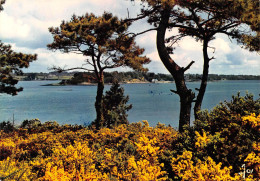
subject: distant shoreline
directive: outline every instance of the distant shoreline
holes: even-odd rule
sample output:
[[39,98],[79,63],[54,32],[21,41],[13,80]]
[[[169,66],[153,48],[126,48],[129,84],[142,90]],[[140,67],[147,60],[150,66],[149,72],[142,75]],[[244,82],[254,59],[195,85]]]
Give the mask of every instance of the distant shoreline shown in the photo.
[[[94,83],[82,82],[83,83],[75,84],[61,84],[57,83],[49,84],[41,85],[44,86],[96,86],[97,84],[98,83]],[[122,82],[119,84],[155,84],[152,82]],[[163,81],[165,82],[160,82],[163,83],[171,83],[173,82]],[[105,83],[105,85],[112,85],[112,83]]]
[[[55,72],[51,72],[47,73],[24,73],[24,75],[16,76],[14,77],[19,81],[57,81],[59,80],[69,84],[74,83],[76,84],[84,81],[89,82],[93,82],[95,76],[93,73],[85,72],[61,72],[63,73]],[[166,74],[158,73],[148,72],[144,74],[139,72],[135,72],[131,71],[127,72],[120,72],[114,71],[116,72],[104,72],[105,82],[112,82],[115,77],[123,84],[132,83],[170,83],[174,81],[172,76],[170,74]],[[260,80],[260,75],[233,75],[213,74],[208,74],[208,82],[214,81],[229,80]],[[202,74],[184,74],[186,82],[196,82],[201,80]],[[91,83],[87,85],[91,85]]]
[[[133,82],[130,81],[126,82],[120,82],[118,83],[122,85],[131,84],[166,84],[175,83],[175,81],[163,81],[151,82],[145,81]],[[97,83],[81,82],[83,83],[75,84],[62,84],[58,83],[44,84],[40,86],[96,86],[97,84]],[[213,82],[230,81],[240,81],[242,80],[210,80],[207,82]],[[190,81],[188,80],[185,82],[189,83],[194,82],[201,82],[198,80]],[[112,83],[105,83],[105,85],[112,85]],[[34,80],[35,81],[40,81],[45,82],[45,81],[45,80]],[[244,80],[242,81],[247,81],[248,80]],[[46,80],[46,81],[49,81],[51,80]],[[250,81],[249,79],[248,81]]]

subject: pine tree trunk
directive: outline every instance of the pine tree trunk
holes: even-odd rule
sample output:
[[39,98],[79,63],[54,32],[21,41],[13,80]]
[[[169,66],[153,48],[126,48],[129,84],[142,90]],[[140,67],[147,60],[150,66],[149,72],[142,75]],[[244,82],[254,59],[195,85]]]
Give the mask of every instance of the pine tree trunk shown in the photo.
[[96,112],[96,116],[95,125],[97,129],[100,129],[102,126],[104,122],[104,120],[102,108],[102,102],[104,87],[103,71],[102,73],[101,71],[100,75],[100,79],[98,80],[97,91],[95,106]]
[[203,56],[204,60],[203,73],[201,83],[199,90],[199,92],[197,96],[194,108],[194,111],[195,119],[198,119],[198,114],[201,109],[202,103],[205,93],[207,85],[209,69],[209,62],[210,60],[208,56],[207,50],[208,44],[208,40],[204,40],[203,43]]
[[188,126],[189,128],[190,124],[191,110],[193,100],[195,96],[193,92],[190,90],[187,91],[187,87],[184,94],[180,95],[179,93],[180,99],[180,107],[179,124],[179,131],[182,132],[184,131],[184,126]]
[[170,9],[167,10],[167,9],[162,12],[161,20],[159,26],[157,30],[157,43],[156,41],[158,53],[162,62],[173,77],[174,78],[177,91],[173,91],[180,96],[180,105],[179,126],[179,130],[181,133],[184,129],[185,125],[189,126],[190,124],[190,117],[192,102],[195,96],[195,95],[192,91],[188,89],[185,83],[184,73],[184,69],[178,65],[172,60],[167,51],[167,49],[165,45],[165,35],[170,15]]

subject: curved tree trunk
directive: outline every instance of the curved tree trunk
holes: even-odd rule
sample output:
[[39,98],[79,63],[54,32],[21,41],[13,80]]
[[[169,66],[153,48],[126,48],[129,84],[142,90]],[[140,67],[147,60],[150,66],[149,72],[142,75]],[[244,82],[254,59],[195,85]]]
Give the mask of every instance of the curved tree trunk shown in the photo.
[[100,72],[100,75],[98,79],[97,92],[95,106],[96,112],[96,116],[95,125],[97,129],[100,129],[102,127],[104,120],[102,108],[102,102],[104,87],[104,77],[103,72]]
[[199,90],[199,92],[197,96],[194,108],[194,111],[195,119],[198,119],[198,114],[201,109],[201,107],[204,95],[206,90],[208,78],[209,68],[209,63],[210,59],[209,59],[207,50],[208,46],[208,40],[204,40],[203,43],[203,56],[204,60],[203,73],[201,83]]
[[169,54],[165,45],[165,35],[170,15],[170,9],[165,9],[162,13],[162,14],[159,26],[157,30],[157,49],[161,60],[167,69],[171,74],[174,78],[177,90],[178,91],[173,91],[180,96],[180,106],[179,127],[179,131],[182,132],[185,125],[190,125],[190,116],[192,103],[195,96],[195,95],[191,90],[186,87],[184,75],[185,70],[174,62],[169,55]]

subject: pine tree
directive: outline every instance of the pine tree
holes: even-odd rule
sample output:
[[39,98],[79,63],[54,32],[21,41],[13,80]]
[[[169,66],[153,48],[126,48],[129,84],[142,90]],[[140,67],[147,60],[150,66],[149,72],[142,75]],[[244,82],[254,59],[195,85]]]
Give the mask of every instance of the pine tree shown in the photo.
[[[171,90],[180,97],[180,105],[179,128],[180,131],[184,131],[184,126],[190,126],[190,122],[192,103],[195,102],[194,109],[194,114],[196,119],[200,110],[207,85],[209,70],[209,64],[211,60],[216,59],[213,57],[209,57],[208,51],[209,47],[209,42],[215,39],[217,34],[225,34],[230,38],[234,39],[245,48],[251,51],[260,51],[259,36],[259,8],[260,10],[259,1],[251,0],[167,0],[142,0],[141,12],[136,17],[125,20],[132,22],[145,18],[149,24],[153,25],[153,27],[145,30],[134,35],[135,36],[154,30],[157,32],[156,37],[156,44],[159,57],[166,68],[175,80],[176,90]],[[204,63],[203,68],[203,74],[200,87],[196,89],[198,92],[197,96],[194,91],[188,88],[185,79],[185,72],[191,68],[195,61],[191,61],[187,66],[183,67],[177,62],[179,60],[174,60],[172,54],[173,54],[174,46],[178,41],[187,36],[195,38],[195,40],[202,42],[203,46],[202,50]],[[178,28],[178,33],[172,34],[168,37],[167,32],[175,28]]]
[[124,88],[120,87],[120,85],[118,82],[114,82],[111,87],[109,91],[108,90],[103,98],[103,102],[102,109],[104,117],[104,122],[102,123],[102,127],[106,127],[110,128],[113,126],[115,126],[121,124],[128,124],[127,116],[129,116],[125,113],[128,111],[132,108],[132,104],[129,104],[128,106],[127,102],[129,101],[129,96],[125,96],[124,93]]
[[59,71],[72,70],[78,69],[86,71],[94,72],[97,83],[98,81],[95,106],[96,112],[96,127],[97,129],[102,125],[98,124],[104,121],[104,117],[102,113],[102,99],[104,88],[104,71],[108,69],[118,68],[116,67],[126,66],[139,71],[146,71],[148,70],[142,66],[149,63],[150,59],[142,55],[145,50],[137,46],[133,38],[129,36],[128,28],[131,23],[126,23],[110,13],[105,12],[102,16],[97,16],[87,13],[83,16],[72,16],[71,21],[67,22],[63,21],[60,27],[51,27],[49,30],[52,35],[54,40],[52,44],[47,45],[50,50],[59,50],[65,53],[74,53],[81,54],[86,57],[86,63],[80,67],[75,67],[64,69],[59,67],[53,68]]

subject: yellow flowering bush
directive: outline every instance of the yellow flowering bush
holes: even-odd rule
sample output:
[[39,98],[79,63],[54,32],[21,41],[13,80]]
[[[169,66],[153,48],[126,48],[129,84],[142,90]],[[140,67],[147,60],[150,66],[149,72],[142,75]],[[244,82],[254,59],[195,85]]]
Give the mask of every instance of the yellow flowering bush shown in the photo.
[[163,172],[161,168],[164,167],[163,163],[161,164],[153,164],[146,159],[141,159],[138,161],[136,161],[134,156],[131,156],[128,160],[128,166],[126,170],[120,179],[125,180],[141,180],[145,181],[158,180],[158,181],[167,180],[166,173],[164,170]]
[[255,113],[252,113],[252,114],[242,117],[242,120],[243,124],[248,124],[253,128],[258,129],[256,130],[260,131],[260,113],[257,117]]
[[[233,175],[241,171],[241,166],[245,164],[245,160],[248,155],[253,152],[257,155],[259,151],[253,148],[259,143],[259,127],[260,103],[260,99],[254,100],[253,95],[247,94],[244,98],[238,94],[232,97],[231,101],[226,101],[217,106],[210,111],[202,111],[199,116],[199,118],[194,122],[194,126],[186,130],[186,131],[177,142],[178,147],[174,147],[176,154],[181,155],[184,150],[192,151],[194,156],[193,161],[197,162],[197,160],[206,160],[206,156],[210,156],[216,163],[222,163],[222,165],[227,167],[232,166],[231,174]],[[203,145],[202,148],[198,146]],[[195,144],[193,140],[196,140]],[[253,169],[251,166],[249,169]]]
[[253,170],[253,174],[255,178],[260,178],[260,142],[253,144],[253,148],[254,152],[252,152],[249,154],[248,155],[244,161],[249,170]]
[[[23,178],[23,180],[34,178],[33,180],[146,180],[166,180],[167,174],[164,170],[164,164],[159,162],[159,156],[161,152],[160,145],[166,146],[170,144],[169,138],[173,138],[173,135],[178,133],[171,128],[160,125],[155,128],[149,127],[148,122],[140,123],[135,123],[128,125],[122,125],[118,126],[113,129],[104,128],[96,132],[87,128],[74,128],[68,125],[61,126],[49,122],[41,126],[37,123],[37,128],[33,127],[28,128],[21,128],[10,134],[5,133],[1,131],[0,140],[0,148],[2,152],[7,154],[1,154],[0,178],[5,179]],[[165,140],[165,143],[159,143],[160,140]],[[21,170],[20,165],[23,165]]]
[[16,146],[16,145],[12,140],[11,138],[7,138],[5,139],[1,139],[0,142],[0,160],[2,160],[10,156],[10,154],[11,156],[14,149]]
[[[183,133],[179,133],[171,127],[158,123],[155,127],[151,127],[147,121],[136,123],[119,125],[110,129],[104,128],[97,130],[80,126],[62,125],[52,122],[41,123],[37,120],[27,121],[22,127],[6,132],[0,129],[0,180],[25,180],[54,181],[58,180],[81,181],[89,180],[94,181],[104,181],[108,180],[117,181],[126,181],[185,180],[239,180],[243,179],[237,174],[247,170],[252,173],[245,174],[245,180],[252,180],[256,181],[259,177],[260,152],[259,131],[259,103],[255,104],[249,96],[248,100],[237,97],[235,103],[226,106],[222,105],[214,109],[209,113],[202,113],[200,120],[196,120],[193,127],[186,129]],[[245,111],[247,106],[251,109]]]
[[226,167],[222,168],[222,163],[216,164],[211,157],[207,157],[205,161],[198,160],[198,161],[195,165],[193,161],[192,160],[192,152],[188,151],[186,151],[181,155],[180,155],[176,158],[172,158],[172,167],[173,171],[177,173],[178,177],[182,178],[182,180],[193,181],[198,181],[196,180],[205,181],[229,181],[233,180],[235,181],[240,179],[240,176],[236,175],[235,177],[230,176],[230,171],[233,167]]
[[208,145],[209,142],[210,144],[211,138],[208,136],[207,136],[205,132],[204,133],[204,129],[202,135],[200,135],[198,131],[195,131],[196,137],[195,147],[199,148],[203,148]]
[[16,160],[13,158],[8,157],[7,159],[0,161],[0,180],[20,180],[27,181],[36,179],[36,174],[32,172],[27,162],[20,162]]
[[155,146],[157,142],[157,138],[155,136],[153,139],[149,139],[143,134],[141,134],[138,140],[135,144],[136,144],[138,153],[139,153],[142,158],[147,158],[151,157],[152,158],[156,156],[159,151],[160,148]]

